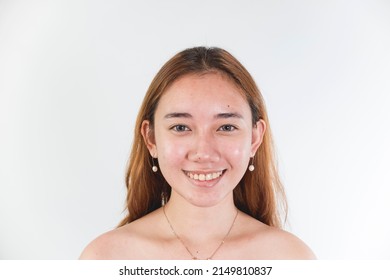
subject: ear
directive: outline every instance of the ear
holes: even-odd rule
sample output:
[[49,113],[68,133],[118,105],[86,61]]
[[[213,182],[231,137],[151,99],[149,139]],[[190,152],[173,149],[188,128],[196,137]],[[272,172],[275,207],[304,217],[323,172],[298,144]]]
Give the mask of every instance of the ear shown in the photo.
[[157,157],[157,151],[154,134],[153,130],[150,124],[150,121],[146,120],[145,119],[142,123],[141,128],[141,133],[143,137],[145,143],[152,157]]
[[256,124],[252,129],[252,134],[251,153],[252,158],[255,155],[263,140],[264,135],[266,130],[266,122],[265,124],[264,120],[259,120]]

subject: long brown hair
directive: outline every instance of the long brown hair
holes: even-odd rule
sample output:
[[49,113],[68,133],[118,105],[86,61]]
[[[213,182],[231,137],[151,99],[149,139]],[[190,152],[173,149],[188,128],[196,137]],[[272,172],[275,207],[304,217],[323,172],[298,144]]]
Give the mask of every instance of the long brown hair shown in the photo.
[[190,74],[203,74],[218,71],[232,80],[241,90],[251,109],[253,126],[261,119],[266,123],[266,129],[262,143],[254,158],[255,172],[246,172],[240,182],[233,191],[234,201],[237,208],[264,223],[272,226],[281,227],[280,210],[286,212],[287,206],[283,188],[277,172],[270,127],[263,98],[252,77],[239,61],[226,51],[220,48],[195,47],[182,51],[169,60],[159,71],[151,83],[143,100],[136,122],[134,134],[134,139],[126,176],[127,194],[127,215],[118,226],[125,225],[157,209],[169,200],[171,192],[171,188],[160,172],[152,172],[152,159],[141,134],[141,125],[144,120],[148,120],[153,128],[155,112],[161,97],[169,86],[180,77]]

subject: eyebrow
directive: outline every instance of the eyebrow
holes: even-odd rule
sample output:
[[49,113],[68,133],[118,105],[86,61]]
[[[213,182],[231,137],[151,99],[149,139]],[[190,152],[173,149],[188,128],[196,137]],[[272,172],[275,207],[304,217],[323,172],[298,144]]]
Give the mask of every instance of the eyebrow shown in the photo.
[[[236,112],[233,112],[229,113],[220,113],[215,115],[214,118],[217,119],[237,118],[242,119],[243,117],[242,115]],[[193,118],[193,116],[192,115],[188,113],[174,112],[175,113],[170,113],[165,115],[164,117],[165,119],[178,118]]]
[[165,119],[176,118],[192,118],[192,115],[188,113],[184,113],[174,112],[175,113],[170,113],[165,115],[164,117]]
[[244,117],[241,114],[234,112],[231,113],[221,113],[216,115],[215,118],[218,119],[237,118],[243,119],[242,118]]

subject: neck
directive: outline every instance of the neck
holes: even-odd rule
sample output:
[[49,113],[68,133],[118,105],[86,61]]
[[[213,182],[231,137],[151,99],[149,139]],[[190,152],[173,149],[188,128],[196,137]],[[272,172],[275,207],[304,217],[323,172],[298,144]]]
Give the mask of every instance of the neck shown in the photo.
[[227,197],[222,201],[216,205],[210,206],[197,206],[187,202],[183,199],[177,198],[177,194],[173,193],[169,201],[165,206],[165,213],[175,233],[184,239],[199,243],[215,240],[222,240],[232,225],[238,211],[234,204],[232,195]]

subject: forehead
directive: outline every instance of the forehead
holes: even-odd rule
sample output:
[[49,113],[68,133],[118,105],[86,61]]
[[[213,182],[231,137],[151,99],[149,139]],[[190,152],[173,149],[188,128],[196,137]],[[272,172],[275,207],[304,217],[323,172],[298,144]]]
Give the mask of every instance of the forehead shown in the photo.
[[236,111],[245,117],[251,117],[250,109],[249,105],[242,92],[230,79],[217,72],[215,73],[209,73],[201,75],[187,75],[180,78],[171,85],[165,92],[161,98],[157,108],[156,115],[161,113],[182,112],[190,113],[196,115],[205,115]]

